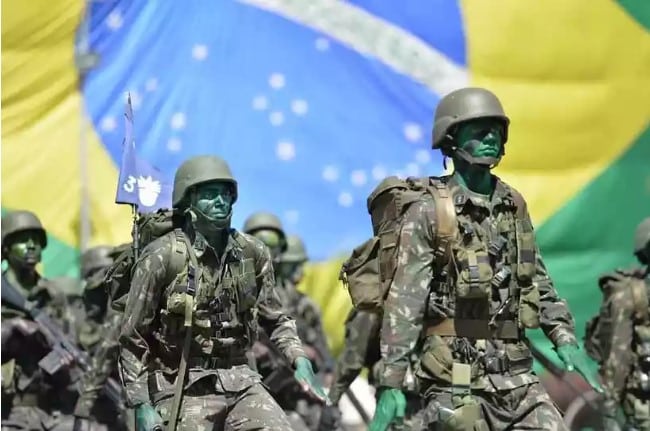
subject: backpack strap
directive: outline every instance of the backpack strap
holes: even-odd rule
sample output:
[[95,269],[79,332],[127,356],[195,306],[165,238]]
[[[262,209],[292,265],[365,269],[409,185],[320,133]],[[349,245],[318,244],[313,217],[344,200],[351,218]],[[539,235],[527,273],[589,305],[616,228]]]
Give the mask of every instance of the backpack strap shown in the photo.
[[648,291],[650,287],[643,279],[634,278],[630,285],[634,306],[635,318],[642,322],[648,322],[650,317]]
[[184,232],[180,229],[174,229],[175,245],[173,257],[178,249],[178,244],[182,242],[185,246],[186,253],[189,257],[188,274],[188,280],[185,291],[186,294],[184,319],[185,335],[182,353],[179,366],[174,393],[171,417],[169,423],[169,429],[172,431],[176,430],[178,417],[179,417],[183,394],[184,384],[187,372],[187,366],[190,353],[190,349],[192,337],[192,328],[194,301],[194,296],[196,292],[198,283],[200,285],[200,268],[192,245]]
[[433,198],[435,203],[436,229],[436,247],[434,253],[438,267],[440,268],[447,263],[451,255],[451,247],[452,243],[456,237],[458,227],[456,213],[456,209],[450,191],[445,182],[441,181],[439,178],[431,177],[429,180],[429,184],[426,188],[429,193]]

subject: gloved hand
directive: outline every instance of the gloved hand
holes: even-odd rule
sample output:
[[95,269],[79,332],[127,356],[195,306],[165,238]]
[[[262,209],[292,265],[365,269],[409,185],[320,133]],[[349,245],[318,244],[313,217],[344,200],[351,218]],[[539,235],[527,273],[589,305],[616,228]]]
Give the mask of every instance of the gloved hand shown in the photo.
[[318,426],[318,431],[334,431],[338,430],[341,426],[341,413],[338,407],[334,405],[330,405],[323,408],[320,418]]
[[149,404],[140,404],[135,409],[136,431],[163,431],[163,427],[164,423],[163,420],[154,407]]
[[380,388],[380,397],[376,407],[375,413],[372,421],[369,426],[369,431],[386,431],[392,422],[396,422],[397,424],[401,424],[405,415],[406,401],[405,396],[401,390],[392,388]]
[[602,393],[603,390],[599,383],[597,370],[589,365],[590,360],[585,351],[581,350],[577,345],[569,344],[558,347],[555,349],[558,356],[564,363],[568,371],[576,371],[583,376],[589,385],[597,392]]
[[304,391],[309,393],[329,405],[330,401],[324,389],[314,373],[311,362],[306,357],[298,357],[295,362],[295,368],[294,377],[301,385]]

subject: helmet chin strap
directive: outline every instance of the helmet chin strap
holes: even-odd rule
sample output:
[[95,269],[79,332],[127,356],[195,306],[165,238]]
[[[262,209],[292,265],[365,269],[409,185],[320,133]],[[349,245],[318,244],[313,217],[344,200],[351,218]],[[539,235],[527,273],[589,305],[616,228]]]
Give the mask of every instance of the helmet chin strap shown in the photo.
[[219,219],[213,219],[194,206],[191,206],[185,211],[190,217],[192,225],[196,230],[208,238],[214,237],[224,231],[230,228],[232,213],[232,209],[226,217]]
[[456,146],[452,147],[450,153],[460,158],[468,163],[472,165],[477,165],[486,167],[492,169],[498,165],[500,161],[503,154],[503,149],[498,157],[476,157],[471,155],[471,152],[481,144],[481,142],[477,140],[469,140],[467,146],[469,151],[463,149]]

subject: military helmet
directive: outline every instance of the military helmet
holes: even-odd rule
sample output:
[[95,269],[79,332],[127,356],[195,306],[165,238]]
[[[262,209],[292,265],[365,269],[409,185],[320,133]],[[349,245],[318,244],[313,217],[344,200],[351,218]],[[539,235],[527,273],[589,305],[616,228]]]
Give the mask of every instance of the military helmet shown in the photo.
[[89,249],[84,252],[81,257],[81,271],[83,279],[87,277],[95,270],[107,267],[113,264],[113,259],[111,255],[113,251],[114,247],[106,245],[100,245]]
[[226,161],[216,156],[208,155],[203,155],[191,158],[182,163],[175,173],[174,183],[172,197],[172,204],[174,208],[178,207],[186,196],[189,189],[200,184],[213,181],[228,182],[232,184],[234,189],[234,202],[237,198],[237,183]]
[[9,212],[3,216],[1,220],[1,228],[2,232],[1,236],[3,245],[4,243],[13,234],[25,231],[34,231],[38,234],[40,243],[43,249],[47,246],[47,237],[46,232],[37,216],[32,212],[25,210],[17,210]]
[[639,253],[644,251],[648,245],[650,241],[650,217],[643,220],[637,227],[635,232],[634,247],[634,252]]
[[288,235],[287,238],[287,249],[280,258],[282,262],[292,263],[294,262],[298,263],[307,261],[308,257],[306,253],[305,245],[300,237],[296,235]]
[[243,232],[250,234],[262,229],[268,229],[277,231],[282,235],[284,235],[284,231],[280,219],[274,214],[267,212],[256,212],[249,216],[246,220],[243,227]]
[[436,109],[432,134],[432,149],[438,149],[442,148],[450,133],[454,127],[463,122],[475,119],[486,118],[494,118],[499,120],[503,123],[504,131],[503,139],[506,143],[508,135],[509,118],[506,116],[501,103],[495,94],[486,89],[469,87],[453,91],[441,99]]
[[260,211],[252,214],[245,220],[243,228],[244,232],[251,235],[260,230],[266,229],[275,231],[280,235],[282,251],[286,250],[286,236],[280,219],[272,213]]

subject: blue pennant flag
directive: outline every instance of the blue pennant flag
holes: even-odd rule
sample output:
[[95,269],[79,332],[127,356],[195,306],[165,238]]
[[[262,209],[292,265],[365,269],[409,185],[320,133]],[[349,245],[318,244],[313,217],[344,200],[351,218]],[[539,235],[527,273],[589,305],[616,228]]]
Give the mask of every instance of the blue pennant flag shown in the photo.
[[137,155],[133,130],[133,113],[130,94],[128,94],[125,110],[125,136],[122,147],[122,156],[115,202],[119,204],[129,204],[135,206],[136,210],[142,213],[152,212],[160,208],[171,208],[171,200],[172,185],[158,169]]

